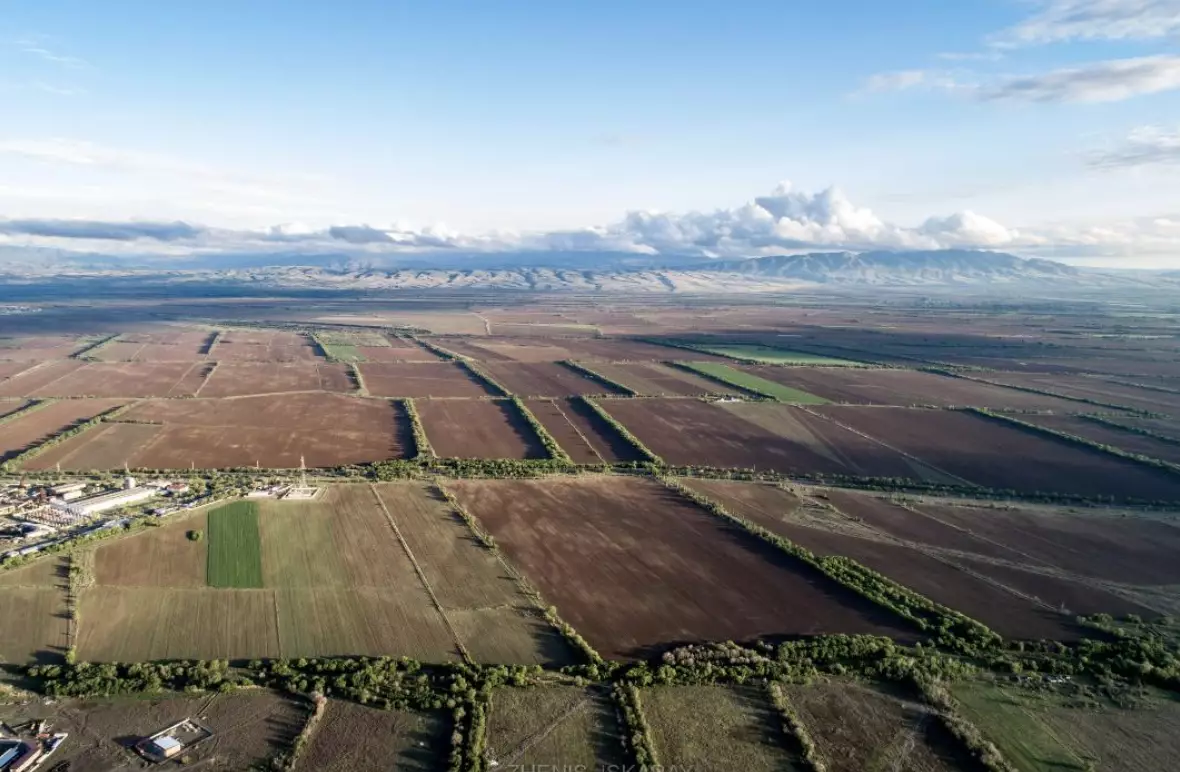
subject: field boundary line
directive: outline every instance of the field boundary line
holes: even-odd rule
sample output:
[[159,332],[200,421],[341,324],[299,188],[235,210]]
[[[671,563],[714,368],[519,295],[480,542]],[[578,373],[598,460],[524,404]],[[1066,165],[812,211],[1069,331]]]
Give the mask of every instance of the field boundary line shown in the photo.
[[[34,390],[39,392],[50,387],[54,384],[67,377],[83,371],[94,363],[87,360],[73,360],[82,362],[81,367],[61,375],[49,382]],[[39,397],[33,393],[27,398],[34,399],[62,399],[53,397]],[[17,375],[23,375],[23,373]]]
[[[211,368],[206,373],[202,382],[194,392],[192,396],[194,399],[200,397],[200,393],[209,383],[221,362],[213,359]],[[206,358],[199,363],[203,366],[210,364],[210,360]]]
[[450,632],[458,650],[465,661],[472,665],[476,664],[470,654],[428,580],[421,566],[377,489],[373,483],[369,483],[368,487],[377,501],[395,535],[412,565],[421,583],[428,594],[434,606]]
[[828,421],[844,429],[884,447],[910,460],[966,485],[971,488],[981,488],[984,487],[947,471],[918,457],[903,451],[877,438],[856,429],[826,415],[812,411],[803,405],[792,405],[813,417]]
[[[555,717],[549,724],[530,735],[525,737],[515,749],[502,759],[496,759],[499,765],[516,766],[515,762],[522,755],[542,741],[551,734],[566,721],[577,713],[588,708],[592,701],[592,696],[586,695],[569,706]],[[490,725],[491,712],[489,709],[489,727]]]
[[[165,398],[174,398],[173,393],[176,389],[195,368],[199,367],[203,367],[205,363],[200,361],[194,363],[174,382],[165,395]],[[207,380],[207,375],[198,387],[193,393],[194,397]]]

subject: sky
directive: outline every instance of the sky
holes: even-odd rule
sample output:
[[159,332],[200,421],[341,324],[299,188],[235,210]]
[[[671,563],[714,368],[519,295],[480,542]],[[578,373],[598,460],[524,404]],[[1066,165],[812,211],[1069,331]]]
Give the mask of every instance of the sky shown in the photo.
[[652,0],[417,2],[390,0],[0,0],[0,246],[41,246],[106,253],[179,255],[247,251],[593,250],[740,257],[812,249],[979,247],[1115,267],[1180,267],[1180,0],[833,0],[826,2]]

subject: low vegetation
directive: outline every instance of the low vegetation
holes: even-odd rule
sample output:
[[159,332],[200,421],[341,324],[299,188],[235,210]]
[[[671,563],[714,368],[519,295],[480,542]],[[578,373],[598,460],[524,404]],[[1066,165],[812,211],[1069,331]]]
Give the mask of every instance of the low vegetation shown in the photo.
[[209,545],[208,549],[207,582],[210,587],[235,588],[263,588],[263,579],[261,557],[261,544],[258,521],[259,512],[256,503],[248,501],[235,501],[208,512]]
[[574,465],[573,459],[558,444],[548,431],[519,397],[513,397],[511,401],[537,436],[550,459],[560,463]]
[[594,400],[586,397],[577,397],[577,399],[586,405],[638,451],[647,462],[662,466],[665,462],[644,444],[622,424],[619,422]]
[[810,393],[768,380],[746,372],[738,370],[724,364],[708,362],[678,362],[672,364],[758,397],[773,399],[782,402],[811,405],[828,404],[829,400]]
[[581,375],[589,379],[605,386],[611,391],[619,395],[632,396],[637,396],[637,392],[626,386],[614,380],[607,377],[585,365],[571,360],[562,360],[560,364]]

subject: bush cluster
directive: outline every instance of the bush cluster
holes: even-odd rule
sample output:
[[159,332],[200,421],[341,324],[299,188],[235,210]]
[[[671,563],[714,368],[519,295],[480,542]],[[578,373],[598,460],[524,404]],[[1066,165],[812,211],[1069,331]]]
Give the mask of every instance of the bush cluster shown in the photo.
[[624,426],[620,423],[595,401],[586,397],[575,397],[587,406],[616,431],[629,443],[638,450],[641,455],[650,463],[664,466],[664,461],[646,446]]

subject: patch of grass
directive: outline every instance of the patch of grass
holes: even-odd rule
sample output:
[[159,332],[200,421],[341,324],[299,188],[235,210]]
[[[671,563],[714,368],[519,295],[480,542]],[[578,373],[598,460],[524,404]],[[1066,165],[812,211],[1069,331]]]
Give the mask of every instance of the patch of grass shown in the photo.
[[1028,772],[1058,772],[1087,769],[1085,762],[1059,739],[1049,726],[1038,717],[1035,696],[1026,695],[1015,689],[1007,689],[989,684],[971,683],[955,686],[952,691],[959,704],[962,715],[976,725],[988,739],[995,743],[1006,758],[1019,769]]
[[855,366],[863,364],[855,361],[758,345],[734,344],[730,345],[694,345],[693,348],[709,353],[741,360],[767,364],[813,365],[830,366]]
[[247,501],[237,501],[208,512],[208,533],[207,584],[212,587],[233,588],[263,588],[263,578],[257,504]]
[[784,402],[809,405],[828,404],[829,400],[814,394],[770,381],[752,374],[737,370],[727,365],[716,363],[694,362],[681,362],[682,366],[737,387]]
[[337,362],[352,363],[358,363],[367,361],[365,357],[360,353],[356,345],[350,344],[332,344],[320,342],[328,357]]

